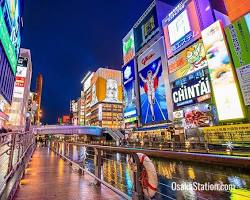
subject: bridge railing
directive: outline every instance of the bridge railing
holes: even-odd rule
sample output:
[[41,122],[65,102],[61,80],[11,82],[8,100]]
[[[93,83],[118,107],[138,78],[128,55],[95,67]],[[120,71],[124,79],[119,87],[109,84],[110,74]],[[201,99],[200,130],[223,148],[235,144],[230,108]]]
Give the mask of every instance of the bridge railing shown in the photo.
[[[72,169],[82,173],[87,173],[95,179],[97,185],[103,184],[111,189],[125,199],[133,199],[140,200],[153,199],[157,200],[166,199],[202,199],[200,200],[217,199],[210,196],[214,194],[210,194],[194,193],[194,191],[189,192],[173,191],[171,184],[174,182],[180,184],[190,184],[194,181],[202,182],[201,177],[210,177],[209,180],[215,183],[217,182],[216,177],[217,178],[226,183],[228,180],[228,176],[223,171],[214,173],[213,171],[207,171],[199,167],[196,171],[188,164],[187,166],[174,162],[166,163],[162,160],[152,159],[152,162],[155,167],[155,170],[147,169],[147,175],[145,175],[145,165],[144,168],[138,153],[146,154],[152,158],[162,157],[164,156],[159,154],[171,154],[170,157],[166,155],[166,160],[176,158],[177,154],[169,152],[148,150],[136,148],[129,148],[113,146],[95,145],[88,144],[77,142],[67,142],[60,140],[52,140],[50,146],[55,152],[72,165]],[[149,198],[145,190],[145,181],[148,177],[148,172],[156,176],[158,180],[158,185],[154,188],[155,194],[153,198]],[[210,163],[216,161],[216,156],[204,156],[204,154],[199,154],[195,156],[188,153],[177,153],[179,154],[178,158],[188,156],[186,157],[192,156],[192,159],[196,160],[207,159]],[[233,190],[233,195],[236,195],[239,199],[245,196]],[[220,195],[231,195],[230,191],[226,191],[219,194]],[[146,160],[147,164],[150,161]],[[221,156],[217,156],[221,159]]]
[[30,132],[10,132],[8,133],[4,133],[0,134],[0,199],[11,199],[11,196],[13,196],[16,190],[25,168],[35,148],[35,144],[34,135]]

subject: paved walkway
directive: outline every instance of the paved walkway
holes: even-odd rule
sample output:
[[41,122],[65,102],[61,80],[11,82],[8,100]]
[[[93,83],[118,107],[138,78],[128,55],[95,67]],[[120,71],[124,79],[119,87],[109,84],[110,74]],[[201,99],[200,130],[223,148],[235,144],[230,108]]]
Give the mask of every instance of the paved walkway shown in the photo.
[[82,176],[72,171],[71,167],[70,167],[61,159],[53,152],[47,148],[43,148],[39,147],[41,148],[37,148],[29,165],[29,166],[26,170],[26,175],[22,181],[14,199],[17,200],[112,200],[123,199],[112,191],[104,186],[102,186],[99,188],[92,184],[94,182],[93,178],[86,174]]

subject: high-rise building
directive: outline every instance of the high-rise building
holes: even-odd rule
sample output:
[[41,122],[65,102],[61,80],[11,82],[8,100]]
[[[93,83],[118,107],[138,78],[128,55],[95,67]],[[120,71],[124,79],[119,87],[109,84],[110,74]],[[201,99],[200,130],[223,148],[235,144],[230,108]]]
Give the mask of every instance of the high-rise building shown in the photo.
[[4,0],[0,2],[0,128],[8,123],[9,117],[10,106],[11,104],[16,72],[17,63],[19,52],[21,40],[20,34],[21,28],[21,8],[20,1],[13,1],[15,2],[9,1]]
[[84,119],[85,125],[91,125],[104,127],[111,128],[121,128],[123,108],[122,99],[121,71],[111,69],[103,68],[99,68],[96,72],[90,73],[84,78],[82,82],[83,86],[82,98],[81,102],[85,105],[80,107],[84,108],[84,110],[81,109],[84,114]]
[[29,98],[30,88],[32,73],[32,67],[31,54],[29,49],[20,49],[20,55],[18,61],[17,67],[16,80],[13,93],[13,97],[10,112],[9,126],[13,128],[24,128],[26,123],[26,118],[28,102]]
[[37,109],[35,120],[37,125],[40,125],[41,121],[42,112],[41,109],[41,103],[42,91],[43,79],[42,74],[39,74],[36,81],[36,100],[38,108]]

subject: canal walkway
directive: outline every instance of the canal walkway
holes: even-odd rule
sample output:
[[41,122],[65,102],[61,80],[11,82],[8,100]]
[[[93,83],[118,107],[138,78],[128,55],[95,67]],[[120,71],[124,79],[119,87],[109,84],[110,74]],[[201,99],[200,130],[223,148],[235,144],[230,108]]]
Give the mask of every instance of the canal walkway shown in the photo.
[[84,176],[80,175],[72,170],[72,169],[66,162],[61,159],[53,152],[47,148],[37,147],[37,148],[32,158],[26,171],[25,177],[21,181],[20,186],[15,196],[14,200],[82,200],[116,200],[122,198],[106,187],[104,186],[97,187],[94,183],[94,179],[86,174]]

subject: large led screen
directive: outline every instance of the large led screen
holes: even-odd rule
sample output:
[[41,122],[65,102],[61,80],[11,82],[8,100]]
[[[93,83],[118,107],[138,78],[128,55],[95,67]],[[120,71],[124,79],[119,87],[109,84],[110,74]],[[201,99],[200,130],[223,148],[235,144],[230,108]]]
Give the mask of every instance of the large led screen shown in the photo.
[[233,68],[229,53],[227,47],[225,40],[221,23],[218,21],[202,31],[202,36],[207,58],[210,76],[212,84],[213,92],[218,114],[219,120],[221,121],[225,121],[244,118],[244,114],[239,94],[233,72]]
[[209,94],[211,93],[209,77],[207,68],[196,72],[174,82],[172,92],[173,101],[174,105],[174,109],[177,109],[184,106],[202,102],[206,100],[210,99],[211,95]]
[[183,1],[180,5],[175,8],[163,21],[163,26],[166,46],[167,48],[167,56],[170,57],[179,51],[187,46],[195,40],[199,38],[201,35],[200,36],[200,31],[201,31],[199,22],[198,15],[194,1]]
[[166,58],[165,53],[163,45],[163,39],[161,38],[144,53],[138,57],[138,76],[140,88],[139,90],[140,94],[140,98],[141,118],[142,124],[153,123],[163,121],[172,118],[170,112],[172,113],[172,102],[169,98],[167,101],[166,96],[171,95],[169,83],[165,80],[167,79]]
[[170,82],[172,82],[176,80],[192,73],[203,68],[208,67],[206,57],[204,46],[202,40],[199,40],[199,41],[195,43],[168,60],[168,64],[169,78]]
[[244,99],[245,105],[250,105],[250,31],[249,27],[250,28],[248,24],[250,24],[250,13],[237,20],[232,24],[225,28],[225,30],[229,45],[231,53],[236,70],[241,89],[242,94]]
[[13,72],[14,74],[16,73],[17,61],[17,57],[15,51],[15,49],[10,38],[7,27],[5,22],[4,17],[1,6],[0,8],[0,39],[4,48],[6,54],[10,64]]
[[124,99],[125,106],[124,107],[124,118],[130,118],[135,117],[137,116],[136,101],[135,82],[135,60],[133,59],[126,65],[122,68],[123,77]]
[[21,41],[20,30],[20,21],[21,23],[20,16],[20,1],[18,0],[6,0],[4,6],[5,6],[9,17],[6,18],[6,22],[10,28],[10,38],[15,50],[16,56],[17,58],[19,54],[20,45]]
[[137,23],[134,30],[135,30],[134,34],[135,38],[135,50],[136,52],[140,50],[157,32],[159,32],[159,26],[158,22],[157,15],[156,7],[154,5],[152,8],[146,11],[148,13],[144,13],[143,18],[142,16],[139,20],[139,23]]

